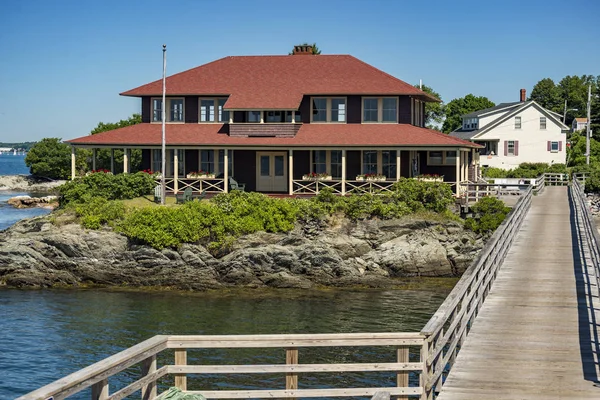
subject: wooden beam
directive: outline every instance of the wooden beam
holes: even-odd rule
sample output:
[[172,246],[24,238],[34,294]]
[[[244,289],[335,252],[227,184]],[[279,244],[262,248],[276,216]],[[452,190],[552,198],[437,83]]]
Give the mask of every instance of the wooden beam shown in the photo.
[[[298,374],[295,372],[291,373],[286,373],[286,390],[294,390],[298,388]],[[286,351],[286,365],[298,364],[298,348],[287,348]]]
[[[409,363],[409,347],[401,347],[397,349],[397,363]],[[403,371],[397,373],[397,387],[409,387],[409,376],[408,372]],[[406,400],[409,398],[405,396],[402,396],[397,398],[400,400]]]
[[[187,365],[187,351],[184,347],[184,349],[175,349],[174,360],[174,365]],[[174,386],[178,388],[183,391],[187,390],[187,378],[186,374],[175,374]]]
[[[142,362],[142,378],[152,374],[156,372],[157,368],[157,359],[155,354]],[[154,399],[157,395],[157,389],[156,380],[155,380],[143,386],[141,390],[141,396],[142,400],[149,400]]]

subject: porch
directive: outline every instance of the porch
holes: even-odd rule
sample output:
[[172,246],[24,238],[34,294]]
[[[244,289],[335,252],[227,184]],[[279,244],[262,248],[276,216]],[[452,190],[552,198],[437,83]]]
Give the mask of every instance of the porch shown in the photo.
[[[335,194],[344,195],[351,192],[367,192],[388,191],[400,178],[437,179],[452,185],[456,195],[460,195],[461,182],[475,180],[478,175],[478,150],[471,148],[426,147],[400,148],[383,147],[373,148],[255,148],[211,148],[196,146],[187,148],[167,146],[165,183],[167,192],[176,194],[190,187],[194,193],[206,192],[210,194],[227,193],[231,188],[232,180],[244,185],[247,191],[291,195],[315,195],[325,188],[330,188]],[[97,147],[92,148],[91,163],[92,169],[105,168],[114,173],[127,173],[142,170],[156,173],[162,171],[162,155],[160,147],[127,147],[123,148]],[[72,150],[72,178],[76,176],[75,149],[73,145]],[[136,151],[136,164],[132,170],[132,151]],[[115,150],[120,153],[122,168],[117,161]],[[104,157],[100,160],[98,150],[103,150]],[[107,149],[110,153],[110,159],[106,158]],[[157,175],[157,184],[162,178]]]

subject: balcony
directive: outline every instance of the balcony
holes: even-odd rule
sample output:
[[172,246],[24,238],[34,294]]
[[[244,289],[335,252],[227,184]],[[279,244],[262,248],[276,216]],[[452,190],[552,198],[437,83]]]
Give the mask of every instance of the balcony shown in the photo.
[[229,125],[229,135],[236,137],[277,137],[286,138],[294,137],[302,125],[301,123],[291,123],[235,123]]

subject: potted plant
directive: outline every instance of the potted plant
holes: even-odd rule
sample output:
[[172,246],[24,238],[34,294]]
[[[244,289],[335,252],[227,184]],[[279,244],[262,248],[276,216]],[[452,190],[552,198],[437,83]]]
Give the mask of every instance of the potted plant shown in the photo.
[[322,181],[331,180],[333,179],[331,175],[327,173],[320,173],[310,172],[312,173],[304,174],[302,179],[305,180],[313,180]]
[[214,179],[216,174],[207,172],[201,170],[199,171],[190,172],[185,176],[189,179]]

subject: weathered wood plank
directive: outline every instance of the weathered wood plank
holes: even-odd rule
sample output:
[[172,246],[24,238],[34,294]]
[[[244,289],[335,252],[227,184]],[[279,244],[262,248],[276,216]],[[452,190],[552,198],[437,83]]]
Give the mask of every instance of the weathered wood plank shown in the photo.
[[172,365],[167,367],[170,374],[180,373],[191,374],[261,374],[284,373],[320,373],[343,372],[364,372],[405,371],[418,371],[422,370],[422,363],[418,362],[408,363],[402,363],[368,363],[352,364],[348,363],[334,364],[305,364],[287,365],[283,364],[243,365],[196,365],[178,366]]
[[188,391],[185,393],[194,394],[200,394],[209,399],[237,399],[260,398],[301,398],[324,397],[347,397],[372,396],[378,392],[385,391],[390,393],[390,395],[420,395],[422,391],[421,387],[409,388],[398,388],[394,387],[384,388],[379,387],[377,388],[357,388],[335,389],[311,389],[287,390],[251,390],[229,391]]

